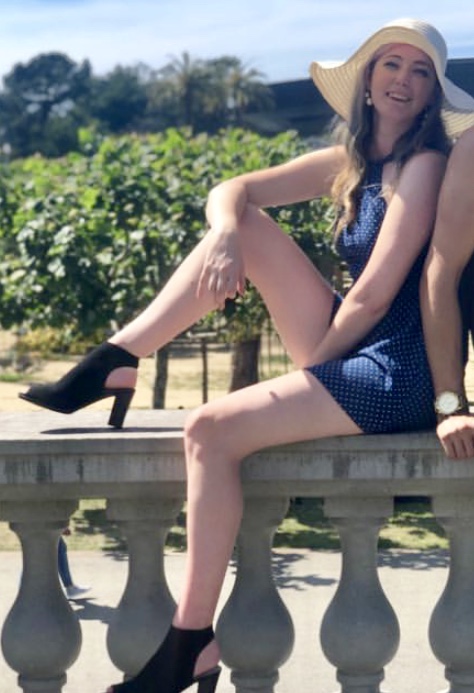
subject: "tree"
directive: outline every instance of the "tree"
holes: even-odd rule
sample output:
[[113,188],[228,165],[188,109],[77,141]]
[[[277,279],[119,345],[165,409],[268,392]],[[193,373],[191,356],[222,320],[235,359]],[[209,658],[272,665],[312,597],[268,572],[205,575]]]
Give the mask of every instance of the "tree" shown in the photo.
[[114,134],[119,134],[140,127],[140,123],[146,111],[148,99],[146,85],[142,78],[142,68],[129,68],[118,66],[104,78],[93,78],[92,83],[90,103],[90,114],[99,121],[102,131]]
[[[2,141],[10,146],[13,156],[25,156],[37,152],[56,155],[75,148],[76,142],[77,121],[80,117],[80,106],[89,91],[91,71],[89,62],[85,61],[79,65],[62,53],[53,52],[39,55],[26,64],[18,63],[4,79],[4,90],[0,96],[0,124]],[[56,140],[56,146],[52,145],[59,130],[61,130],[62,146]],[[69,122],[69,127],[63,125]]]
[[273,102],[271,89],[263,83],[263,75],[259,71],[245,67],[238,58],[229,56],[204,61],[192,59],[186,51],[179,58],[175,57],[170,63],[156,73],[149,85],[149,111],[155,114],[156,122],[190,127],[193,132],[205,132],[214,133],[225,127],[243,125],[246,111],[263,107],[270,108]]
[[78,64],[62,53],[53,52],[39,55],[26,64],[18,63],[4,79],[4,88],[0,95],[0,145],[13,159],[39,153],[52,158],[80,149],[79,132],[82,127],[94,127],[101,134],[120,134],[128,132],[159,132],[171,127],[188,127],[194,133],[202,132],[215,133],[224,128],[251,124],[248,113],[271,108],[273,102],[272,91],[264,82],[262,73],[246,66],[236,57],[226,56],[209,60],[193,59],[187,51],[172,59],[162,68],[154,70],[143,64],[132,67],[117,66],[105,77],[93,77],[88,60]]
[[236,127],[244,126],[245,114],[249,109],[271,108],[273,102],[272,93],[269,87],[263,82],[264,74],[257,70],[246,66],[236,57],[226,56],[207,61],[206,67],[211,80],[215,85],[215,92],[217,96],[216,111],[223,110],[226,124]]
[[175,123],[177,127],[185,126],[190,127],[193,132],[196,128],[196,123],[202,107],[203,95],[206,89],[206,79],[203,61],[191,58],[189,52],[183,52],[180,57],[173,57],[171,61],[157,72],[158,81],[163,87],[163,93],[169,98],[174,98],[177,118]]
[[[37,327],[55,327],[85,336],[93,343],[130,319],[148,304],[204,233],[204,206],[208,191],[217,181],[234,174],[279,163],[303,152],[306,146],[295,134],[287,133],[269,139],[241,130],[226,130],[213,137],[205,135],[191,136],[189,130],[172,130],[157,135],[96,138],[89,132],[81,137],[87,141],[87,155],[73,154],[55,161],[36,157],[11,164],[12,178],[0,192],[0,291],[0,323],[5,329],[17,325]],[[244,351],[243,343],[258,339],[268,318],[266,308],[255,290],[251,286],[244,296],[228,303],[224,312],[217,311],[205,321],[226,341]],[[318,256],[332,259],[331,240],[327,235],[324,215],[328,204],[315,202],[272,212],[286,230],[298,229],[297,239],[319,249]],[[258,352],[246,349],[243,368],[231,387],[241,386],[249,373],[258,374]],[[166,382],[166,365],[160,362],[156,382]],[[154,404],[164,407],[164,400]]]

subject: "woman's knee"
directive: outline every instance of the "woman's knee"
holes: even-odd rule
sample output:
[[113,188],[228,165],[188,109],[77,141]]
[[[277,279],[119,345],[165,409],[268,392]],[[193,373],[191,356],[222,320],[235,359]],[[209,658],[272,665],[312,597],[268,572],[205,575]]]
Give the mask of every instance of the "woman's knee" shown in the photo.
[[190,456],[194,456],[204,450],[213,446],[213,442],[220,433],[216,424],[216,420],[210,408],[205,404],[198,407],[191,412],[187,418],[184,428],[184,440],[186,453]]
[[230,461],[238,456],[238,451],[233,447],[232,423],[212,402],[200,406],[190,413],[185,423],[184,430],[184,440],[186,455],[188,460],[194,459],[204,461],[216,457],[220,458],[224,457]]
[[239,223],[239,231],[241,238],[257,248],[261,248],[261,236],[267,228],[272,227],[273,234],[278,226],[274,220],[270,217],[268,213],[252,203],[248,203],[242,213]]

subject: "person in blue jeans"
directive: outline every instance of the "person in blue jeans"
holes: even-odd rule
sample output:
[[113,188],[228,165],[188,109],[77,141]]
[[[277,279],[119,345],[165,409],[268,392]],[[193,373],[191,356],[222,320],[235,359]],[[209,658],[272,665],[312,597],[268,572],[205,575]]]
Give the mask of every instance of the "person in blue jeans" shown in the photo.
[[84,597],[90,590],[90,587],[79,586],[74,583],[72,577],[69,564],[67,545],[62,535],[69,535],[71,531],[67,528],[59,538],[58,547],[58,571],[60,579],[68,599],[72,600]]

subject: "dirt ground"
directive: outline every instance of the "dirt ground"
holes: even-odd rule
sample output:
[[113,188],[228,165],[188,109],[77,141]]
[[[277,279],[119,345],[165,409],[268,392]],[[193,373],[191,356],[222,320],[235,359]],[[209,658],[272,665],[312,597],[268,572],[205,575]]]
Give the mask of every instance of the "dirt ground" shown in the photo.
[[[170,409],[181,408],[192,408],[202,403],[202,359],[197,349],[194,353],[181,354],[170,357],[169,368],[169,375],[165,406]],[[38,408],[19,398],[19,393],[26,390],[30,382],[54,382],[72,367],[76,360],[41,361],[32,374],[27,374],[22,382],[0,382],[0,411],[32,411]],[[231,356],[228,350],[213,350],[209,357],[209,376],[208,399],[213,399],[226,393],[230,382],[231,364]],[[155,369],[154,358],[141,359],[136,392],[131,404],[132,408],[150,408],[152,404],[152,391]],[[466,387],[469,400],[474,403],[474,353],[471,352],[466,374]],[[7,353],[12,343],[12,338],[0,331],[0,355]],[[110,410],[112,399],[106,399],[90,406],[98,410]]]
[[[201,364],[199,358],[177,358],[171,360],[169,366],[169,382],[166,394],[166,408],[192,408],[202,403],[201,374]],[[33,379],[26,376],[25,381],[12,383],[6,382],[0,382],[0,411],[29,411],[38,410],[35,406],[19,398],[19,393],[25,391]],[[155,365],[153,359],[144,359],[140,364],[137,387],[131,406],[135,408],[152,408],[152,391]],[[74,362],[70,361],[45,361],[40,369],[34,372],[34,382],[54,382],[72,367]],[[224,353],[213,355],[210,375],[214,376],[212,380],[222,380],[229,383],[230,373],[230,355]],[[226,392],[226,387],[210,386],[208,392],[208,399],[213,399]],[[111,399],[105,399],[90,406],[98,410],[108,410],[111,406]],[[189,387],[181,385],[187,381],[189,382]]]
[[[168,387],[166,393],[166,408],[192,408],[202,403],[202,374],[203,368],[202,359],[198,349],[184,354],[180,353],[171,357],[169,363]],[[73,366],[77,359],[70,358],[62,360],[40,360],[34,370],[25,374],[21,382],[0,382],[0,411],[35,411],[37,407],[19,398],[19,393],[25,391],[31,382],[54,382]],[[209,374],[208,399],[213,399],[227,392],[231,371],[231,358],[230,351],[221,348],[213,351],[209,356]],[[151,408],[155,366],[153,357],[140,360],[137,388],[131,406],[135,408]],[[0,331],[0,355],[8,353],[14,342],[14,338]],[[110,410],[112,399],[105,399],[90,406],[98,410]]]

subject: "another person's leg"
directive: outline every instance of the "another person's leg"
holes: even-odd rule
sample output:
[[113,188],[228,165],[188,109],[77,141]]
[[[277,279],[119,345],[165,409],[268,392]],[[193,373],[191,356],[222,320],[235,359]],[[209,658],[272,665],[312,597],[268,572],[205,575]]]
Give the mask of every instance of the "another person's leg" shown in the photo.
[[62,583],[65,588],[71,587],[73,583],[70,571],[68,558],[67,551],[67,546],[65,540],[60,535],[58,545],[58,572]]
[[90,587],[76,585],[73,581],[69,564],[67,544],[65,540],[60,535],[58,546],[58,572],[65,591],[68,598],[72,600],[82,598],[90,591]]

